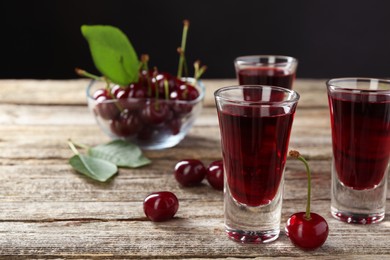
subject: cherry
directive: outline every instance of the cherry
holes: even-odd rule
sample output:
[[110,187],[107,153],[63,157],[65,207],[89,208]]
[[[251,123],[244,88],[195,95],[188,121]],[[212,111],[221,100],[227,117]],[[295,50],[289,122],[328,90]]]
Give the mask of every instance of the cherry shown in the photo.
[[110,95],[108,91],[106,90],[108,89],[98,89],[93,93],[93,97],[96,101],[100,96],[101,98],[101,96],[107,99],[110,99]]
[[306,212],[300,212],[294,214],[288,219],[286,229],[286,234],[295,245],[301,248],[306,250],[313,249],[317,248],[324,244],[327,238],[329,230],[327,223],[323,217],[315,213],[310,213],[310,219],[306,219]]
[[180,85],[178,89],[179,93],[179,99],[181,100],[185,100],[189,101],[194,100],[197,98],[198,98],[199,94],[198,90],[193,86],[187,83],[183,83],[185,84]]
[[181,127],[182,123],[180,119],[181,118],[174,118],[168,122],[167,125],[171,131],[172,134],[175,135],[179,134],[180,132]]
[[135,134],[141,129],[142,125],[138,116],[132,113],[130,113],[126,111],[125,111],[120,115],[119,119],[111,120],[110,124],[110,128],[112,132],[118,136],[123,137],[127,137]]
[[156,132],[157,131],[153,128],[146,125],[139,131],[137,135],[137,139],[145,141],[151,140]]
[[179,202],[175,194],[171,192],[167,191],[162,191],[156,192],[150,194],[144,199],[143,206],[145,215],[152,221],[157,222],[165,221],[173,218],[178,210],[179,206]]
[[173,111],[177,117],[183,117],[189,114],[192,110],[193,106],[191,104],[183,103],[181,103],[180,101],[172,104],[172,106],[171,106]]
[[323,245],[327,238],[328,237],[329,229],[328,225],[325,219],[321,216],[315,213],[311,213],[310,210],[311,184],[311,176],[310,169],[306,160],[300,155],[298,151],[290,151],[289,155],[301,161],[305,164],[306,169],[308,178],[308,186],[307,203],[306,212],[301,212],[291,215],[287,222],[285,229],[286,234],[292,242],[295,245],[305,250],[310,250],[315,249]]
[[174,90],[170,92],[169,97],[170,100],[177,100],[178,98],[178,94],[176,90]]
[[169,98],[170,94],[176,87],[174,79],[173,80],[174,77],[168,73],[158,73],[152,79],[152,87],[154,94],[155,95],[156,95],[155,91],[158,91],[158,97],[163,98]]
[[172,113],[167,103],[159,101],[160,100],[151,100],[151,101],[145,104],[141,112],[141,119],[146,123],[152,125],[159,125],[164,122],[171,119],[172,117]]
[[153,72],[152,70],[148,70],[144,69],[140,71],[139,77],[139,81],[136,83],[135,84],[141,89],[143,89],[146,95],[145,96],[151,97],[151,92],[153,88],[152,84]]
[[194,186],[201,183],[205,176],[207,171],[205,167],[201,161],[194,159],[187,159],[179,161],[176,165],[174,175],[177,181],[182,185],[186,187]]
[[207,169],[206,178],[209,183],[214,189],[219,190],[223,190],[224,186],[224,173],[223,162],[222,160],[218,160],[211,163],[210,164]]
[[120,111],[115,102],[112,98],[110,92],[106,89],[99,89],[94,93],[93,98],[96,100],[97,104],[95,108],[94,109],[95,113],[104,119],[108,120],[117,118],[119,116],[120,112]]
[[111,87],[111,91],[112,97],[119,98],[117,97],[121,95],[121,93],[125,92],[125,88],[124,88],[119,85],[115,85]]
[[141,98],[145,97],[145,91],[142,89],[135,89],[140,87],[136,87],[132,86],[135,84],[131,84],[131,85],[118,91],[116,91],[116,97],[122,109],[127,109],[131,111],[136,111],[141,105]]
[[183,116],[188,114],[192,111],[193,105],[188,103],[180,102],[181,101],[191,101],[196,99],[199,95],[199,94],[196,88],[187,83],[182,82],[178,87],[176,91],[177,100],[179,100],[180,101],[172,104],[172,109],[175,113],[175,114],[179,116]]
[[123,88],[117,88],[114,86],[111,91],[112,91],[113,96],[117,99],[123,99],[128,98],[129,94],[129,87]]
[[130,85],[129,88],[128,96],[127,97],[135,98],[139,99],[146,98],[147,96],[146,88],[141,84],[139,83],[134,83]]

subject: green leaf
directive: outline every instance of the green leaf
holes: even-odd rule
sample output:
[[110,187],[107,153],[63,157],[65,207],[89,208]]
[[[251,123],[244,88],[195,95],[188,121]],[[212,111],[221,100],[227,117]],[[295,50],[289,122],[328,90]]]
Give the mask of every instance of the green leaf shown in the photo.
[[138,81],[138,76],[139,62],[138,57],[132,45],[125,34],[119,29],[115,27],[106,25],[83,25],[81,27],[81,31],[86,40],[88,41],[93,61],[97,69],[105,76],[113,82],[120,85],[127,85],[130,83]]
[[77,154],[72,157],[69,160],[70,165],[77,171],[93,179],[101,182],[105,182],[110,178],[117,173],[118,169],[116,165],[112,163],[98,158],[94,158],[89,156],[80,154]]
[[135,168],[143,166],[151,163],[151,161],[143,155],[141,149],[137,146],[131,143],[121,140],[114,140],[108,143],[96,146],[89,149],[88,154],[93,157],[98,158],[109,161],[115,164],[119,167],[124,167]]

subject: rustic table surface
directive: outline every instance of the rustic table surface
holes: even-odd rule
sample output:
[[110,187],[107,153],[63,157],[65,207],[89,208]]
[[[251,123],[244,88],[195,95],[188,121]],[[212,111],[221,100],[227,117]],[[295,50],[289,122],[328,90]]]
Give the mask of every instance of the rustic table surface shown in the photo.
[[[223,193],[212,189],[206,182],[196,188],[181,188],[172,175],[175,162],[184,158],[199,158],[206,164],[221,158],[219,130],[213,96],[213,91],[222,86],[235,84],[235,80],[204,80],[207,90],[203,111],[187,137],[175,148],[159,151],[145,151],[145,155],[152,159],[151,165],[138,169],[120,169],[119,174],[107,183],[97,183],[75,172],[68,163],[72,153],[67,144],[67,138],[89,145],[97,145],[110,140],[98,128],[86,105],[85,90],[88,80],[0,80],[0,258],[121,258],[125,259],[154,258],[164,259],[181,258],[211,258],[215,259],[234,258],[301,257],[307,259],[328,258],[368,258],[377,259],[390,257],[390,211],[382,223],[370,225],[357,225],[342,223],[332,218],[329,211],[330,203],[330,184],[331,144],[328,107],[324,80],[297,79],[294,87],[301,95],[291,135],[290,147],[298,150],[309,160],[313,173],[312,210],[323,215],[331,228],[328,239],[322,247],[314,251],[303,251],[293,246],[283,232],[275,242],[261,245],[242,245],[228,239],[223,228]],[[306,175],[303,164],[295,160],[287,160],[281,227],[283,231],[287,219],[293,212],[305,210],[306,199]],[[180,208],[174,219],[168,222],[154,223],[147,220],[143,212],[143,200],[148,193],[168,189],[176,194],[180,202]],[[390,209],[389,200],[386,207]]]

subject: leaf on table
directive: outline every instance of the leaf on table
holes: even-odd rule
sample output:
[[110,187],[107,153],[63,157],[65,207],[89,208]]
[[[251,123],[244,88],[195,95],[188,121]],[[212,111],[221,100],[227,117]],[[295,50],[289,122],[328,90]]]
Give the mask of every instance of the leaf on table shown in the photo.
[[70,165],[77,171],[93,179],[101,182],[105,182],[117,173],[118,169],[116,165],[110,162],[89,156],[87,155],[77,154],[72,157],[69,160]]
[[98,158],[109,161],[115,164],[119,167],[137,168],[151,163],[151,161],[143,155],[141,149],[137,145],[121,140],[114,140],[106,144],[98,145],[89,149],[88,154],[93,157]]
[[125,34],[119,29],[115,27],[107,25],[82,25],[81,30],[83,35],[88,42],[94,64],[101,73],[113,82],[120,85],[127,85],[132,82],[137,82],[139,74],[139,62],[138,57],[131,43]]

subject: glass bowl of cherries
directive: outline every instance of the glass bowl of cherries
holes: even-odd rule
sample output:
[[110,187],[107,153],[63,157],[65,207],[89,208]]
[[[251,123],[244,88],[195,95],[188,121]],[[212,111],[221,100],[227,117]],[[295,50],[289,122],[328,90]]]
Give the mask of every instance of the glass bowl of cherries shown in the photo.
[[191,128],[196,118],[201,111],[205,92],[205,88],[201,81],[194,78],[179,78],[167,73],[161,73],[150,71],[141,71],[138,82],[123,86],[112,84],[108,85],[104,82],[92,80],[87,87],[86,93],[88,102],[88,106],[95,118],[98,125],[104,133],[114,139],[122,139],[133,142],[142,148],[147,150],[162,149],[172,147],[176,145],[184,138]]
[[201,111],[205,92],[205,88],[199,79],[206,69],[206,66],[200,66],[200,61],[194,62],[194,78],[188,77],[188,69],[185,56],[185,49],[189,20],[184,20],[181,46],[177,49],[179,57],[178,75],[158,71],[157,66],[150,70],[148,66],[149,56],[144,53],[138,61],[138,56],[128,38],[119,28],[104,25],[82,26],[81,31],[88,42],[95,66],[103,76],[97,76],[78,68],[75,73],[92,79],[86,90],[88,105],[102,131],[112,138],[117,139],[122,139],[133,142],[142,148],[152,150],[173,147],[183,139],[191,128],[196,118]]

